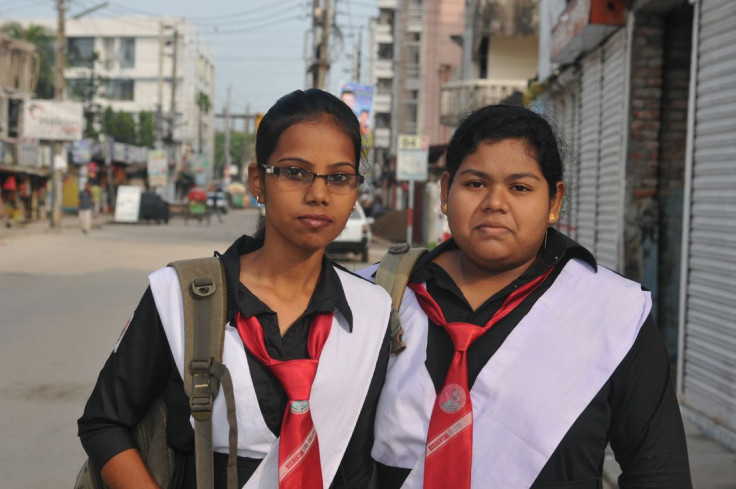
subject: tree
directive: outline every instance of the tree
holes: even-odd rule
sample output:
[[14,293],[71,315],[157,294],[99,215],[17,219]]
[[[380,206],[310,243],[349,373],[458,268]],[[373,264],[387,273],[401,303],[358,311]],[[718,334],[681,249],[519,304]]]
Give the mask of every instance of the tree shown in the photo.
[[152,148],[155,141],[155,121],[153,112],[149,111],[142,111],[138,114],[137,137],[137,145]]
[[211,106],[211,102],[209,97],[204,91],[198,91],[196,98],[196,103],[198,107],[200,112],[198,122],[198,141],[199,151],[202,152],[204,143],[203,142],[203,119],[202,115],[210,112]]
[[135,118],[131,114],[121,111],[115,112],[112,108],[108,106],[103,115],[103,130],[117,142],[129,144],[136,144],[136,133],[137,131]]
[[[230,151],[232,165],[238,167],[239,171],[238,175],[242,176],[245,169],[242,162],[244,137],[242,132],[231,131],[230,142],[231,146]],[[215,133],[214,170],[214,175],[222,177],[225,163],[225,134],[222,130]],[[248,134],[248,144],[252,146],[253,138],[253,134]]]
[[55,55],[54,50],[55,36],[54,32],[41,25],[31,24],[26,28],[17,22],[9,22],[0,26],[0,32],[1,32],[13,38],[28,41],[35,45],[39,58],[39,62],[40,66],[36,91],[36,97],[42,99],[50,99],[54,98],[54,75]]

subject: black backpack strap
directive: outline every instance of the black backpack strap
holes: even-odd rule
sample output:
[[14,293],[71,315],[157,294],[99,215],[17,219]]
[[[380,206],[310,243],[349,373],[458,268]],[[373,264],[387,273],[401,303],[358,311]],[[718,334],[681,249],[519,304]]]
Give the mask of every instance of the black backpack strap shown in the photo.
[[222,383],[226,403],[229,428],[228,489],[237,489],[237,426],[232,382],[228,370],[222,363],[227,306],[226,282],[223,268],[219,258],[210,257],[174,262],[170,264],[177,272],[181,287],[185,329],[185,355],[183,384],[189,398],[191,414],[195,421],[195,452],[197,487],[201,489],[212,489],[214,482],[211,418],[214,400]]
[[429,250],[419,247],[413,248],[407,243],[392,245],[381,260],[375,276],[375,283],[383,287],[391,295],[392,303],[390,316],[391,334],[391,350],[393,355],[397,355],[405,349],[406,345],[403,340],[403,329],[400,322],[399,311],[404,292],[415,264],[421,256]]

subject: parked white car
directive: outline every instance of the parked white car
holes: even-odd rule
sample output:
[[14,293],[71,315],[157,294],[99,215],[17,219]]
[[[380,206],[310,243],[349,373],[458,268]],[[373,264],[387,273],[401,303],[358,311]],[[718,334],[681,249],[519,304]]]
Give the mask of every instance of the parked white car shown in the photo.
[[356,209],[350,216],[345,227],[339,236],[327,246],[327,253],[346,253],[351,252],[359,255],[362,262],[368,262],[368,249],[371,243],[372,238],[371,225],[374,221],[373,218],[366,217],[361,205],[356,205]]

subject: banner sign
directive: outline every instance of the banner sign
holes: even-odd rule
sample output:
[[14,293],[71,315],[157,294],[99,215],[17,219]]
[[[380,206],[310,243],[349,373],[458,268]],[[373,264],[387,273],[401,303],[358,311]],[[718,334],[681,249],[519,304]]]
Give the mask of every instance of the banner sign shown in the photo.
[[375,89],[373,85],[363,85],[352,82],[342,82],[340,92],[340,98],[344,102],[352,109],[359,121],[363,147],[373,147],[373,142],[371,122],[373,117],[373,105]]
[[30,100],[24,104],[23,119],[23,136],[27,138],[60,141],[72,141],[81,139],[84,125],[83,109],[82,102],[45,100]]
[[129,222],[133,223],[138,221],[139,212],[142,189],[136,186],[127,186],[123,185],[118,187],[117,192],[114,219],[117,222]]
[[399,181],[426,181],[428,176],[428,166],[429,138],[426,136],[408,135],[398,135],[398,147],[396,165],[396,179]]
[[168,165],[166,151],[164,150],[149,150],[148,153],[147,169],[149,186],[152,188],[159,187],[165,187],[167,183],[167,179]]
[[93,152],[93,146],[94,140],[90,139],[82,139],[72,143],[71,152],[72,162],[77,165],[81,165],[89,163],[91,161]]

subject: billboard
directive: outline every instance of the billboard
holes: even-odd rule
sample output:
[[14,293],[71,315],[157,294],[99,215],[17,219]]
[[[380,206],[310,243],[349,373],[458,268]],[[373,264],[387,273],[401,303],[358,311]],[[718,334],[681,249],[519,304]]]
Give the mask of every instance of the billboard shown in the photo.
[[165,187],[167,183],[168,164],[167,155],[165,150],[148,150],[147,167],[148,183],[151,188],[160,187]]
[[27,138],[60,141],[72,141],[81,139],[84,126],[83,107],[81,102],[45,100],[30,100],[24,104],[23,117],[23,137]]
[[340,98],[352,109],[359,121],[362,140],[364,147],[373,147],[373,142],[371,122],[373,117],[373,102],[375,90],[374,86],[370,85],[363,85],[351,82],[342,82],[340,92]]

